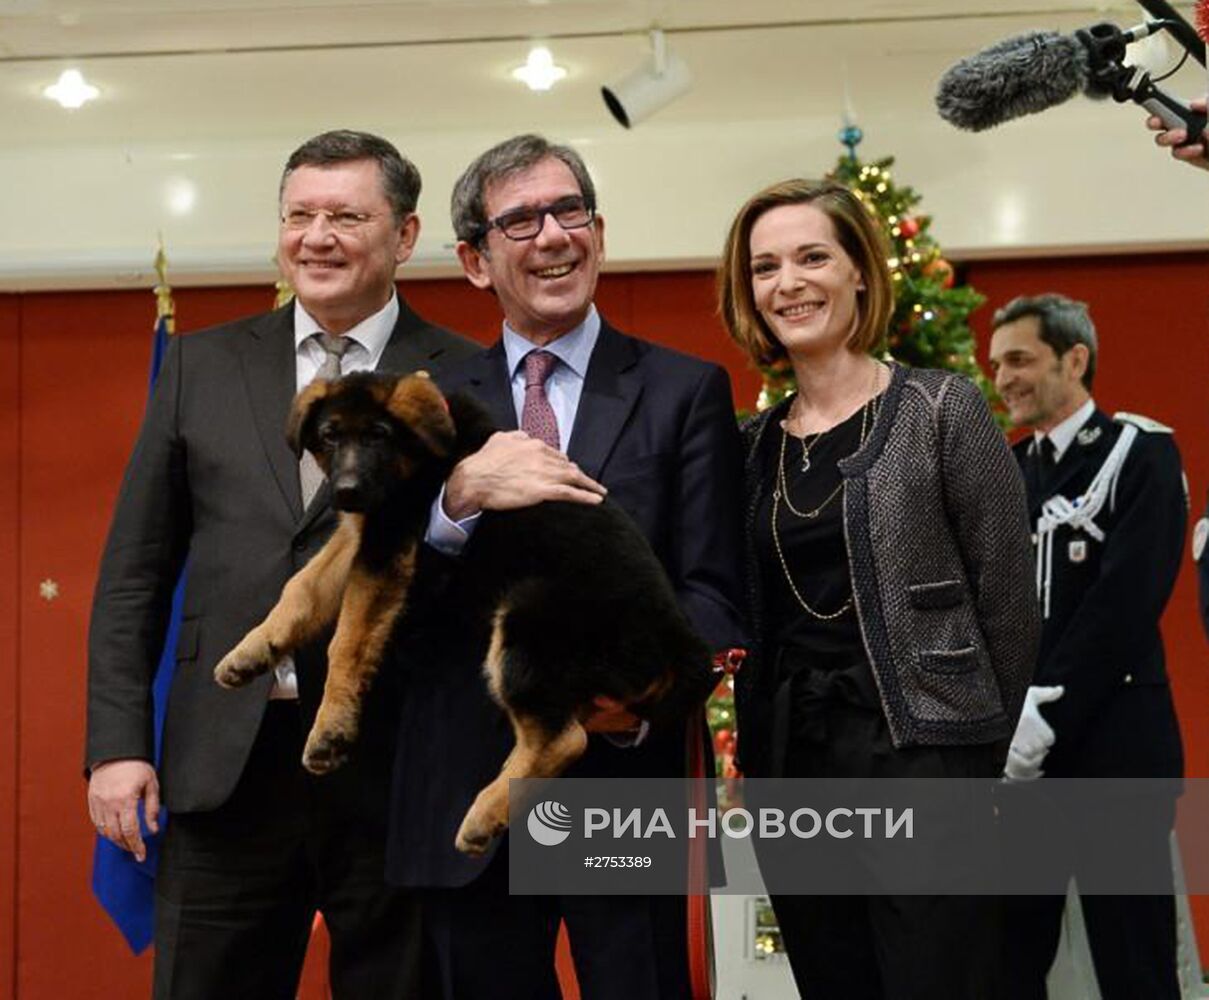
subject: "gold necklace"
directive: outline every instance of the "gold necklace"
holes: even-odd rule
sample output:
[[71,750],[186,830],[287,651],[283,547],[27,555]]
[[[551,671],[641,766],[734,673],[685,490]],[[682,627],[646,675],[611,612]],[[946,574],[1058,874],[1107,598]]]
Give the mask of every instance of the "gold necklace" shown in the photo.
[[[839,493],[842,488],[842,481],[822,503],[812,511],[799,511],[792,503],[785,474],[785,451],[788,434],[787,421],[781,421],[782,436],[777,479],[774,485],[774,502],[783,498],[788,509],[797,518],[816,519],[827,506]],[[865,441],[867,420],[870,413],[870,405],[875,398],[880,374],[880,367],[875,363],[874,374],[868,396],[862,408],[861,447]],[[809,454],[803,437],[802,442],[803,454],[802,473],[808,471],[810,467]],[[825,429],[816,436],[811,446],[817,445],[818,441],[837,424]],[[876,404],[873,412],[876,414]]]
[[[783,498],[790,511],[799,518],[816,519],[843,487],[843,479],[831,494],[813,511],[801,512],[794,508],[789,498],[784,468],[785,444],[788,432],[782,423],[782,437],[776,485],[774,484],[771,526],[775,549],[786,581],[799,605],[814,618],[821,621],[834,620],[848,611],[852,605],[853,595],[851,590],[842,605],[835,612],[823,613],[816,610],[803,598],[795,583],[784,554],[777,526],[779,501]],[[874,377],[870,396],[862,407],[861,435],[857,451],[864,446],[867,431],[876,421],[881,406],[876,393],[881,367],[877,366],[874,371]],[[868,419],[872,412],[872,421]]]

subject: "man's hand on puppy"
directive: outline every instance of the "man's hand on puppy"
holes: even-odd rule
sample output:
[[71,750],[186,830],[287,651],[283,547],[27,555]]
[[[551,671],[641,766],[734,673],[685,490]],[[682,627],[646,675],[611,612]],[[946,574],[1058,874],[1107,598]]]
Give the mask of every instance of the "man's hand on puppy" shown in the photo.
[[607,492],[606,488],[586,475],[562,453],[520,431],[496,432],[479,451],[459,462],[445,485],[444,512],[451,520],[459,521],[483,510],[499,510],[526,507],[548,500],[561,500],[592,504],[600,503]]
[[[1202,136],[1201,141],[1183,145],[1187,137],[1185,129],[1168,129],[1158,116],[1152,115],[1147,120],[1147,127],[1156,133],[1154,142],[1161,147],[1170,147],[1172,157],[1204,169],[1209,169],[1209,136]],[[1199,99],[1188,102],[1193,110],[1204,112],[1206,108],[1206,99]]]
[[144,813],[150,833],[158,832],[159,796],[158,781],[154,767],[146,761],[137,759],[122,759],[101,763],[92,768],[88,788],[88,801],[89,813],[97,832],[119,847],[130,852],[141,862],[146,859],[146,849],[139,826],[138,805],[141,799],[144,804]]

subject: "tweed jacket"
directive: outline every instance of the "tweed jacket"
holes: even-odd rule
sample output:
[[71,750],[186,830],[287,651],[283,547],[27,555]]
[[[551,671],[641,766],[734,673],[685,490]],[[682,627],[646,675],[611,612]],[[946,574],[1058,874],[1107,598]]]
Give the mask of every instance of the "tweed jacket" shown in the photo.
[[[1005,439],[977,388],[962,375],[896,366],[867,441],[857,452],[838,463],[843,480],[843,522],[854,600],[862,638],[895,746],[989,744],[1011,736],[1035,667],[1039,625],[1024,485]],[[768,774],[771,704],[777,681],[777,650],[770,648],[754,539],[755,519],[771,480],[780,419],[788,409],[788,401],[751,419],[745,426],[746,586],[753,645],[737,691],[742,766],[750,775]]]

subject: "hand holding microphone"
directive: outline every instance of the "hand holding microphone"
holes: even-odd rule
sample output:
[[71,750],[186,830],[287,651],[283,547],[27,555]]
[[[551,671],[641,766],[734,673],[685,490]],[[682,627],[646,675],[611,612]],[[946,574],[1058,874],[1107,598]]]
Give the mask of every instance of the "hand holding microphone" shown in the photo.
[[[977,132],[1064,103],[1081,93],[1092,98],[1111,97],[1118,102],[1133,101],[1145,107],[1163,123],[1164,129],[1199,136],[1206,126],[1205,109],[1191,107],[1159,88],[1146,70],[1126,64],[1126,47],[1164,28],[1175,32],[1183,45],[1182,29],[1188,26],[1181,20],[1147,21],[1126,31],[1105,22],[1067,36],[1053,31],[1036,31],[1007,39],[955,64],[940,80],[935,102],[940,115],[958,128]],[[1188,50],[1203,63],[1205,46],[1192,34],[1200,51]]]
[[[1168,128],[1157,115],[1151,115],[1147,120],[1147,127],[1156,133],[1155,142],[1158,146],[1170,148],[1172,157],[1176,159],[1209,171],[1209,132],[1202,132],[1200,142],[1190,141],[1186,129],[1178,128]],[[1204,114],[1207,109],[1206,99],[1190,101],[1190,108]]]

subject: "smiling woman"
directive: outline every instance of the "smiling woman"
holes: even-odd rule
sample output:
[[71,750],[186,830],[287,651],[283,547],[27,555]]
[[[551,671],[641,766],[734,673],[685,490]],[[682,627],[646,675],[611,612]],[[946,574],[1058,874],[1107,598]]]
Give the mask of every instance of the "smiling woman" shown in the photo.
[[[1033,668],[1037,627],[1023,491],[1010,453],[975,385],[953,373],[889,366],[870,355],[883,341],[894,298],[879,228],[854,195],[838,183],[790,180],[749,199],[731,226],[718,279],[720,309],[732,338],[757,364],[788,360],[800,391],[745,425],[748,617],[753,643],[737,692],[741,765],[748,775],[799,778],[997,776]],[[912,995],[990,996],[998,977],[995,905],[975,897],[793,896],[776,893],[775,867],[760,855],[794,975],[802,994],[820,999],[889,996],[889,984]],[[853,868],[854,887],[869,873]]]

